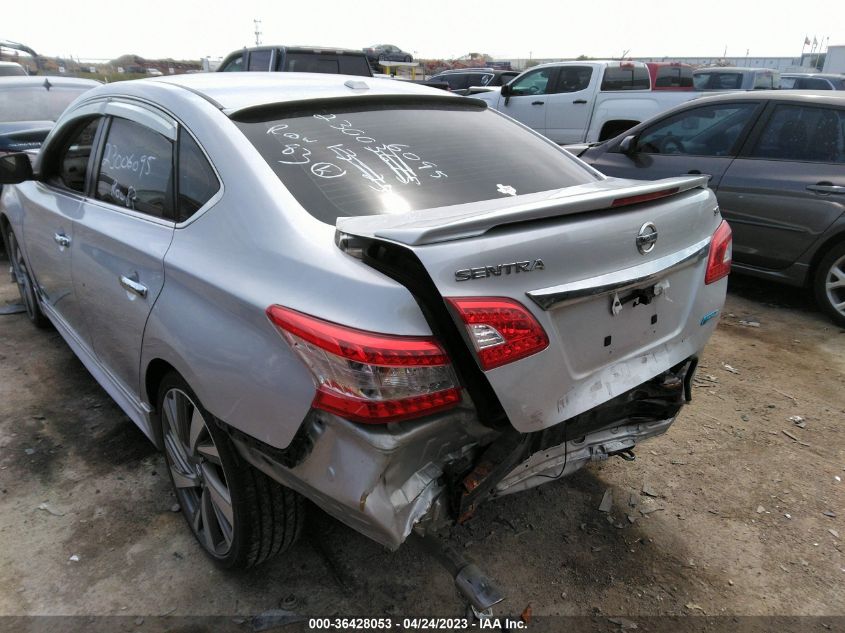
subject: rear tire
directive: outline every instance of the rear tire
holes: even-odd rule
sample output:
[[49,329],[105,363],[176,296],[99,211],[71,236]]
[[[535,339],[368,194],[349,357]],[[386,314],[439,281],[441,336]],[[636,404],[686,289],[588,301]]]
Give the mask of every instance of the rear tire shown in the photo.
[[813,282],[813,288],[816,300],[820,308],[839,326],[845,327],[845,241],[833,247],[821,260],[815,272]]
[[8,250],[8,256],[17,284],[21,300],[26,310],[27,317],[33,325],[39,328],[45,328],[49,327],[49,321],[41,311],[39,299],[36,292],[34,283],[28,269],[25,259],[12,229],[8,227],[6,233],[6,246]]
[[161,419],[157,429],[174,492],[190,529],[205,552],[220,567],[226,569],[243,569],[253,567],[290,548],[299,536],[304,516],[303,498],[292,490],[282,486],[242,460],[228,436],[218,425],[214,417],[204,408],[195,394],[179,374],[170,371],[162,380],[158,393],[158,409]]

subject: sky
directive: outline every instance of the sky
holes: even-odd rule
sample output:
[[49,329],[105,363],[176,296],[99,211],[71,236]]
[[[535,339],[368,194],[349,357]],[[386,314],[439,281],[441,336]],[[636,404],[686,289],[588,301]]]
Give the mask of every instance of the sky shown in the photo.
[[472,52],[489,53],[495,58],[607,57],[687,56],[704,57],[739,56],[799,56],[805,35],[830,45],[845,44],[845,3],[841,0],[803,0],[799,6],[779,0],[765,2],[712,0],[708,2],[589,0],[582,2],[559,0],[461,2],[457,0],[392,0],[365,3],[339,0],[251,0],[219,1],[146,0],[139,2],[66,1],[42,0],[35,12],[30,2],[3,2],[0,39],[23,42],[41,54],[105,60],[132,53],[148,58],[198,59],[205,56],[222,57],[232,50],[255,44],[253,19],[260,19],[263,44],[307,44],[359,49],[377,43],[392,43],[422,58],[453,58]]

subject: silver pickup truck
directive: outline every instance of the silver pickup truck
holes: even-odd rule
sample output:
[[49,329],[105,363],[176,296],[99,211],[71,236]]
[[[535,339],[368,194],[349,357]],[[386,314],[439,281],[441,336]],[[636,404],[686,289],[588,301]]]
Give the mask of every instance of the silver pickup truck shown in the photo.
[[[24,152],[0,157],[0,222],[21,296],[34,325],[52,323],[103,387],[162,451],[186,521],[207,555],[224,568],[254,566],[293,544],[302,523],[303,497],[388,548],[397,548],[413,531],[430,540],[444,526],[469,519],[481,503],[566,476],[590,462],[631,455],[637,444],[667,430],[688,398],[697,356],[714,330],[724,300],[731,259],[731,233],[703,176],[644,183],[605,177],[545,138],[487,108],[482,102],[403,82],[293,73],[183,75],[108,84],[76,100],[59,120],[33,163]],[[458,586],[481,609],[498,599],[471,566],[452,558]]]

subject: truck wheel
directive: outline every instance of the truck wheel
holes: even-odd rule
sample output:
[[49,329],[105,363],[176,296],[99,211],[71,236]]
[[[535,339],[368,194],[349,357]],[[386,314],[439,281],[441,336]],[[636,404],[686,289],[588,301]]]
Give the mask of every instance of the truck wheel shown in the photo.
[[303,499],[297,493],[280,485],[243,461],[226,435],[180,375],[171,371],[162,380],[158,393],[158,408],[161,420],[158,430],[172,484],[183,515],[198,542],[219,567],[227,569],[248,568],[259,564],[289,548],[298,537],[304,515]]
[[845,242],[842,242],[831,249],[820,262],[815,272],[813,285],[816,300],[819,305],[837,325],[845,327]]
[[22,252],[12,229],[8,227],[6,235],[6,243],[8,250],[8,255],[18,288],[21,300],[24,305],[28,319],[38,328],[46,328],[50,323],[41,311],[33,280],[29,272]]

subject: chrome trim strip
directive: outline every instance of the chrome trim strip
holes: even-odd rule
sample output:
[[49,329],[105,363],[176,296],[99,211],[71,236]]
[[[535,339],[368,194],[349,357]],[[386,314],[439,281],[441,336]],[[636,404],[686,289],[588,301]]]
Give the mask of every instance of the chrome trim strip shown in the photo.
[[562,304],[610,293],[644,284],[696,263],[707,256],[712,237],[708,237],[699,242],[677,252],[633,267],[552,287],[526,292],[527,296],[544,310],[549,310]]

